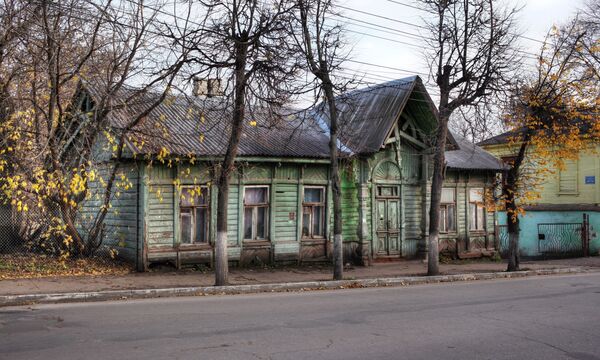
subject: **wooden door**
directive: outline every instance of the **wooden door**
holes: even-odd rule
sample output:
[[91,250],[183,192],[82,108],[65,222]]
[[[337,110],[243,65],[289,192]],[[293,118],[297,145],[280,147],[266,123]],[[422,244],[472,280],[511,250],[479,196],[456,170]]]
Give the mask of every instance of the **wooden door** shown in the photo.
[[384,256],[399,255],[401,254],[400,247],[399,212],[399,199],[387,198],[389,199],[378,199],[377,202],[377,250],[376,248],[377,255]]

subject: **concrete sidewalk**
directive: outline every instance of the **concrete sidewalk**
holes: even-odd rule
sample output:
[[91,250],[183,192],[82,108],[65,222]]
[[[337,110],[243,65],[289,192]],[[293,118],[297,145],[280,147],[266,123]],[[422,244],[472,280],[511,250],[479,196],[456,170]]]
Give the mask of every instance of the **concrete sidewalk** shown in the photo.
[[[210,287],[214,281],[213,272],[187,271],[162,271],[110,276],[52,277],[44,278],[6,280],[0,281],[0,296],[73,293],[85,293],[111,291]],[[281,284],[322,282],[331,280],[331,268],[326,266],[270,268],[262,269],[232,269],[230,273],[230,285],[237,285]],[[356,267],[347,269],[344,274],[346,280],[381,279],[424,276],[426,272],[426,264],[420,261],[404,261],[400,262],[377,264],[370,267]],[[582,271],[600,270],[600,257],[545,261],[523,262],[521,268],[525,270],[549,270],[578,268]],[[442,275],[497,273],[505,271],[506,264],[482,260],[480,261],[463,262],[440,265]]]

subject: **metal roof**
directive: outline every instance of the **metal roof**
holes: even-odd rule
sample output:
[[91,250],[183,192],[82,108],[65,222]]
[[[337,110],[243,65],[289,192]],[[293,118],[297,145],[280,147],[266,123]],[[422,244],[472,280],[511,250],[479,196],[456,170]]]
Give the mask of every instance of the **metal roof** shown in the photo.
[[[170,97],[161,103],[130,132],[129,146],[135,154],[158,154],[162,148],[166,148],[170,155],[224,156],[231,128],[229,119],[233,105],[225,98],[205,98],[180,95]],[[422,111],[435,123],[437,112],[418,75],[346,93],[336,99],[340,110],[340,140],[338,147],[343,155],[375,153],[381,149],[390,131],[410,100]],[[243,157],[258,156],[312,158],[329,159],[328,121],[324,105],[321,104],[305,112],[281,114],[264,108],[247,111],[242,136],[240,140],[238,156]],[[504,168],[496,158],[467,140],[454,135],[450,137],[449,144],[456,143],[457,150],[446,151],[446,157],[449,168],[499,170]],[[141,94],[132,88],[123,88],[116,99],[110,116],[112,127],[124,128],[134,117],[160,98],[160,94],[149,92]],[[100,88],[88,85],[86,89],[95,100],[101,98]],[[421,124],[426,127],[432,124]]]
[[[163,148],[167,149],[170,155],[220,156],[224,155],[231,130],[229,119],[233,106],[227,102],[225,98],[210,98],[190,97],[181,95],[168,98],[159,105],[131,131],[129,145],[134,153],[156,154]],[[284,157],[329,158],[328,138],[323,129],[314,123],[313,119],[302,114],[278,114],[266,109],[256,109],[247,112],[239,145],[238,156],[271,156]],[[111,122],[114,127],[121,128],[126,127],[133,117],[159,98],[159,94],[149,92],[136,98],[133,104],[118,106],[111,113]],[[124,90],[119,99],[126,98],[130,90]],[[91,90],[92,96],[98,95],[97,90]]]
[[454,133],[450,133],[457,145],[458,149],[454,150],[445,151],[445,157],[448,168],[464,170],[488,170],[501,171],[509,169],[502,161],[468,140]]

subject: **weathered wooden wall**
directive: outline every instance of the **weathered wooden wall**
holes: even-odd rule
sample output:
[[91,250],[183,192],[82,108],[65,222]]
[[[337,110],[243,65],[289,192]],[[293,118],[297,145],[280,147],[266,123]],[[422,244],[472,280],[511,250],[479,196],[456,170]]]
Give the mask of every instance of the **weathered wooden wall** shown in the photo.
[[[133,263],[136,261],[138,248],[138,187],[139,169],[137,163],[127,163],[121,165],[117,173],[117,178],[110,204],[105,220],[103,234],[101,251],[112,250],[116,251],[116,255]],[[110,163],[104,163],[98,166],[98,174],[95,180],[89,182],[89,195],[81,205],[78,224],[84,235],[92,220],[97,216],[104,198],[105,188],[104,184],[108,178],[109,173],[114,165]]]

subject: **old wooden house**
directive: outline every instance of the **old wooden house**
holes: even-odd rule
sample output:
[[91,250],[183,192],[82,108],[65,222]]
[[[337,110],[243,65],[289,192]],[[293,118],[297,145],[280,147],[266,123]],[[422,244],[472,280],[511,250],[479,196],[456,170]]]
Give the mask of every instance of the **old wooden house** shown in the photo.
[[[428,200],[430,191],[430,137],[436,126],[436,109],[419,77],[414,76],[347,93],[338,99],[341,116],[341,132],[339,148],[342,153],[343,185],[343,236],[346,261],[362,264],[423,256],[426,250]],[[228,139],[227,104],[218,98],[178,97],[154,109],[147,120],[136,129],[128,144],[130,159],[120,169],[131,185],[113,202],[106,226],[112,230],[104,241],[106,245],[116,248],[121,256],[137,263],[140,270],[155,262],[171,261],[178,265],[189,263],[211,263],[215,238],[216,190],[212,180]],[[232,179],[228,213],[229,260],[235,264],[270,263],[303,263],[329,260],[331,245],[331,192],[328,180],[328,119],[324,110],[318,107],[306,113],[273,118],[254,113],[249,115],[241,142],[236,172]],[[498,160],[480,148],[457,136],[451,136],[446,155],[447,163],[446,182],[443,189],[441,250],[455,256],[477,256],[492,254],[497,245],[494,231],[495,213],[487,211],[483,203],[483,193],[492,187],[496,174],[504,168]],[[99,203],[91,197],[81,213],[92,212]],[[120,116],[127,116],[126,112],[116,112],[114,124],[118,127]],[[93,105],[93,90],[89,92]]]

